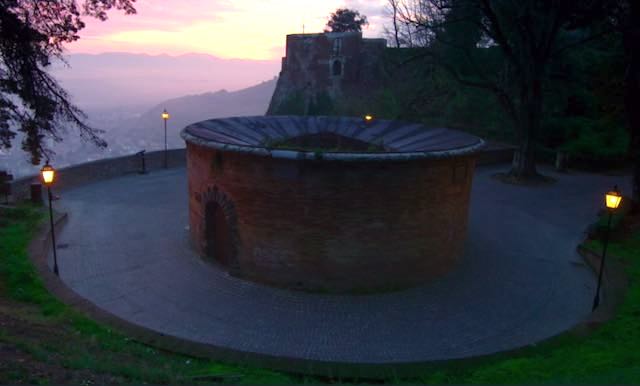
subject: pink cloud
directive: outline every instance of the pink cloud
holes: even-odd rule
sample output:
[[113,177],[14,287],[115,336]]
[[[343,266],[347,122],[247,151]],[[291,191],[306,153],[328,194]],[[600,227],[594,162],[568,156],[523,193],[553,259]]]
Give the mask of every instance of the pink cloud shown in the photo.
[[135,4],[138,13],[134,15],[125,15],[117,11],[112,11],[109,15],[109,19],[105,22],[90,18],[85,19],[87,27],[82,31],[82,35],[91,35],[109,33],[125,30],[152,29],[170,31],[201,21],[211,22],[217,19],[220,12],[228,12],[236,10],[231,1],[225,0],[212,1],[208,0],[192,0],[188,1],[172,0],[161,1],[153,0],[138,0]]
[[322,30],[330,13],[341,7],[355,8],[369,17],[370,25],[364,36],[375,37],[380,35],[383,9],[387,0],[181,0],[137,0],[136,5],[138,13],[134,15],[126,15],[116,11],[111,12],[106,22],[86,18],[87,26],[81,33],[81,39],[68,47],[71,52],[97,53],[118,51],[157,54],[161,53],[180,54],[192,52],[205,53],[228,58],[275,59],[281,57],[286,34],[301,32],[301,26],[305,24],[308,32],[318,32]]

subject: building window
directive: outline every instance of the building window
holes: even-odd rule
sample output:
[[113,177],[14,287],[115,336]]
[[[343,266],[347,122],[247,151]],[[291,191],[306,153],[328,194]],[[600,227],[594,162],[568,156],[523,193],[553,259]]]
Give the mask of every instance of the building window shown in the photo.
[[341,55],[342,45],[342,39],[340,38],[336,38],[333,42],[333,55],[338,56],[336,55]]
[[343,70],[343,66],[341,61],[339,60],[334,60],[332,66],[332,75],[335,76],[342,76]]

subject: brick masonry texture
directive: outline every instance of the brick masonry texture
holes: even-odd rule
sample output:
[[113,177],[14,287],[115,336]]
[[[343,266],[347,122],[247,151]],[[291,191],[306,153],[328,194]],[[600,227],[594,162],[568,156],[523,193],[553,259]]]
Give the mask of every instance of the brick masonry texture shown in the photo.
[[290,288],[321,291],[371,291],[397,289],[423,283],[451,269],[456,262],[465,239],[470,188],[475,165],[475,155],[438,159],[384,162],[335,162],[280,159],[219,150],[188,143],[187,154],[189,189],[190,226],[194,244],[202,255],[206,255],[207,247],[205,205],[214,197],[224,198],[221,202],[230,231],[227,236],[233,245],[231,256],[225,258],[236,275],[260,282]]
[[313,102],[317,103],[320,96],[325,95],[333,99],[341,97],[357,97],[366,95],[380,88],[384,74],[382,59],[386,45],[385,39],[363,39],[361,32],[346,32],[342,33],[296,34],[286,35],[286,56],[282,58],[282,69],[279,75],[277,86],[269,106],[267,115],[276,115],[283,109],[283,105],[288,98],[303,97],[305,114],[309,112],[309,105]]

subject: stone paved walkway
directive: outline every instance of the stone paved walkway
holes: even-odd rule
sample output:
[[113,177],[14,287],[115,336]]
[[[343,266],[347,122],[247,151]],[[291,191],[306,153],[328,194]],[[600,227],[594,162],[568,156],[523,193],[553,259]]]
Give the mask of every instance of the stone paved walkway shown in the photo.
[[595,277],[574,250],[587,224],[593,220],[602,202],[602,194],[615,183],[628,192],[629,178],[579,174],[558,175],[546,170],[558,179],[558,183],[549,187],[527,188],[502,184],[489,177],[505,166],[479,168],[474,181],[466,252],[457,268],[445,277],[423,287],[395,293],[375,295],[343,296],[288,292],[242,281],[228,276],[212,264],[204,263],[188,246],[186,177],[184,168],[124,177],[85,186],[64,192],[58,206],[69,213],[69,220],[59,237],[59,258],[61,278],[76,292],[102,308],[122,318],[157,331],[186,339],[249,352],[307,359],[351,363],[399,363],[467,357],[520,347],[554,335],[571,327],[589,314],[595,283]]

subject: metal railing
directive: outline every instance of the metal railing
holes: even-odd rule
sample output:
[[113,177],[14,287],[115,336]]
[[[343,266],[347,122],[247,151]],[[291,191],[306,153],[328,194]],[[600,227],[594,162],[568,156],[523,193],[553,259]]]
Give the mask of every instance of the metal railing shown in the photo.
[[142,150],[139,152],[135,154],[139,156],[140,156],[141,162],[141,171],[138,173],[141,174],[147,174],[146,163],[145,156],[146,150]]

